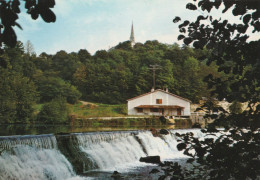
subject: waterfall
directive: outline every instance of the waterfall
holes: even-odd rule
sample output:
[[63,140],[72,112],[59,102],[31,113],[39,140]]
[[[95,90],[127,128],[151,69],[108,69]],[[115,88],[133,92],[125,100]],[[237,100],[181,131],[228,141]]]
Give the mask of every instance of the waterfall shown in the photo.
[[110,132],[108,133],[101,133],[97,135],[93,134],[79,134],[76,136],[78,141],[79,146],[81,151],[87,154],[87,155],[93,163],[96,163],[99,169],[104,170],[111,170],[111,171],[115,170],[122,171],[123,169],[127,169],[127,167],[135,166],[138,164],[143,164],[138,162],[140,157],[146,156],[141,146],[138,142],[134,136],[134,133],[124,132]]
[[27,135],[23,136],[6,136],[0,137],[0,153],[1,151],[1,150],[8,149],[22,145],[27,145],[33,147],[40,148],[53,149],[57,149],[57,144],[55,136],[51,135],[38,135],[36,136]]
[[83,175],[91,170],[96,171],[106,171],[111,172],[115,171],[123,172],[127,172],[137,167],[147,166],[147,164],[139,161],[140,157],[159,155],[162,161],[167,160],[188,158],[183,153],[178,151],[176,147],[178,143],[175,134],[176,132],[181,133],[193,132],[195,136],[203,138],[203,134],[198,130],[169,130],[170,134],[158,137],[154,137],[150,131],[125,131],[103,132],[81,133],[76,133],[61,135],[42,135],[10,136],[0,137],[0,180],[13,179],[25,180],[30,179],[53,179],[57,180],[70,179],[86,179],[87,177],[78,176]]
[[187,158],[184,154],[176,149],[177,143],[176,138],[174,134],[177,132],[182,133],[193,131],[196,136],[201,136],[202,133],[198,130],[182,130],[178,131],[174,130],[168,135],[164,135],[160,137],[154,137],[150,131],[123,132],[113,132],[91,133],[81,133],[75,134],[78,144],[80,151],[86,154],[90,161],[89,164],[95,164],[97,167],[92,166],[92,169],[96,169],[100,170],[111,171],[117,170],[119,171],[126,170],[129,168],[138,166],[142,166],[145,164],[138,161],[142,157],[159,155],[161,158],[161,160],[165,160],[181,158]]
[[37,136],[20,136],[0,137],[0,180],[15,179],[23,180],[34,179],[57,179],[57,180],[77,178],[70,163],[60,152],[57,148],[57,144],[56,139],[54,135],[41,135]]

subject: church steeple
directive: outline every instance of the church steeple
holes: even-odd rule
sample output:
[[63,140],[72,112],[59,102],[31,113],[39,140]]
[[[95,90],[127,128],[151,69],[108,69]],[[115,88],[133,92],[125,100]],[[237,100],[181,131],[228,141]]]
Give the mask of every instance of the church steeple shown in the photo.
[[130,39],[131,46],[132,48],[135,44],[134,30],[133,26],[133,22],[132,21],[132,25]]

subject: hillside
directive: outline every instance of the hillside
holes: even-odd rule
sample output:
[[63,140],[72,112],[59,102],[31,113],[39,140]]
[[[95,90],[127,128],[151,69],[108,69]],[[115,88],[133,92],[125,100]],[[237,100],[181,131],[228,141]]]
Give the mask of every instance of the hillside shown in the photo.
[[[33,106],[36,104],[46,104],[42,118],[46,121],[51,110],[53,116],[64,115],[63,120],[64,122],[67,111],[63,103],[68,103],[73,107],[72,113],[76,112],[85,117],[96,116],[114,116],[121,115],[122,106],[109,106],[104,104],[125,104],[127,99],[131,98],[150,91],[153,83],[153,73],[150,67],[156,64],[161,68],[155,71],[155,80],[156,88],[162,89],[167,87],[170,92],[190,100],[196,102],[203,96],[209,95],[209,91],[203,80],[210,72],[215,77],[225,76],[217,71],[217,66],[213,64],[207,66],[205,62],[208,52],[206,49],[202,50],[196,50],[187,46],[180,47],[178,44],[163,44],[157,41],[148,41],[144,43],[136,43],[134,47],[131,47],[130,42],[126,41],[121,43],[107,51],[101,50],[92,55],[88,51],[83,49],[78,52],[68,53],[62,50],[53,55],[43,53],[38,56],[34,54],[26,54],[22,43],[18,42],[16,48],[10,48],[6,47],[3,56],[3,60],[0,66],[0,88],[1,92],[0,99],[1,103],[0,107],[2,123],[25,123],[35,119]],[[99,104],[99,108],[87,107],[92,105],[73,105],[80,99],[90,102],[102,103],[103,105]]]

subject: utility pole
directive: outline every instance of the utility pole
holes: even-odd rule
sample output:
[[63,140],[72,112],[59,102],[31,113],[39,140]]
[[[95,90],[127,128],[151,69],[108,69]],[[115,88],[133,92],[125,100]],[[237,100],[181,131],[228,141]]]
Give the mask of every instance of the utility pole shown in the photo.
[[147,69],[151,69],[153,72],[153,89],[155,89],[155,71],[162,68],[160,67],[162,66],[160,66],[156,64],[154,65],[150,65],[150,68]]

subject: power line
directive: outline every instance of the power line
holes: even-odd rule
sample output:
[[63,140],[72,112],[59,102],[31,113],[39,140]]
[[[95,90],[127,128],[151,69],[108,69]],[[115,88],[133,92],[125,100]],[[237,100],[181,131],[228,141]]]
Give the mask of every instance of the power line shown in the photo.
[[155,89],[155,71],[161,69],[162,69],[160,65],[154,64],[156,65],[150,65],[150,68],[147,69],[151,69],[153,72],[153,89]]

